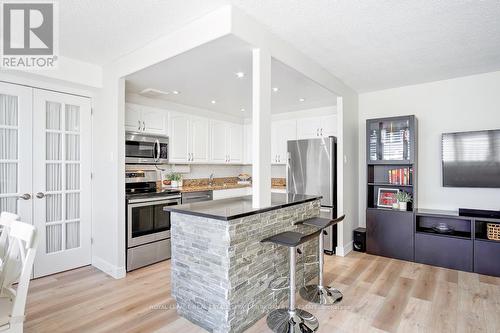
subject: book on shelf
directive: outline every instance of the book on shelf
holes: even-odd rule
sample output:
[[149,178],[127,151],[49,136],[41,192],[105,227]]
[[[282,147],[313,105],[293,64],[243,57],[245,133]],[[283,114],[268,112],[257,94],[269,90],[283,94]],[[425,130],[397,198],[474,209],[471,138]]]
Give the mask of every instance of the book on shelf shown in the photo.
[[413,183],[413,168],[411,167],[407,167],[405,168],[401,168],[388,170],[388,183],[394,185],[412,185]]

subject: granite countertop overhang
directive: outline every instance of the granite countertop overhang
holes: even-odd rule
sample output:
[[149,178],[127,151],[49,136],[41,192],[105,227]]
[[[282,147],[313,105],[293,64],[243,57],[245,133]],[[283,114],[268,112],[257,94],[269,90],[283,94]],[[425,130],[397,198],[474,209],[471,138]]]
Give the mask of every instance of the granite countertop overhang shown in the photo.
[[191,203],[173,206],[169,206],[163,207],[165,211],[197,216],[226,221],[262,213],[308,202],[321,199],[321,195],[307,195],[286,193],[271,193],[271,205],[266,207],[256,208],[252,207],[252,196],[247,196],[209,201]]

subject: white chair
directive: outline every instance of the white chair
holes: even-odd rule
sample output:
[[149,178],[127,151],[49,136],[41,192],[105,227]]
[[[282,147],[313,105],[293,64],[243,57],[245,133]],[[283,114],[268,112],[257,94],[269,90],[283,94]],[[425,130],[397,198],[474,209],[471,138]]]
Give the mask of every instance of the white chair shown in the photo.
[[0,240],[0,270],[2,266],[7,252],[8,242],[8,238],[10,231],[10,226],[13,221],[19,220],[19,216],[15,214],[7,212],[2,212],[0,215],[0,225],[1,229]]
[[[10,226],[9,243],[2,271],[0,273],[0,332],[23,333],[23,327],[25,308],[29,284],[36,252],[37,240],[36,228],[29,224],[17,221],[13,221]],[[18,282],[16,290],[12,285]]]

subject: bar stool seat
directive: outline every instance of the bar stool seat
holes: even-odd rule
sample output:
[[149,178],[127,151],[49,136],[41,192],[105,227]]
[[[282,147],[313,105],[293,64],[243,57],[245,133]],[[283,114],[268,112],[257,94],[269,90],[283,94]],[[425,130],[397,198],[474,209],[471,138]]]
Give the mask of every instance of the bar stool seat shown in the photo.
[[310,234],[303,234],[298,232],[290,231],[283,232],[261,240],[261,242],[268,242],[287,247],[289,248],[289,263],[290,267],[289,272],[289,303],[288,308],[284,308],[273,310],[267,317],[267,324],[270,329],[278,333],[309,333],[317,331],[319,323],[315,316],[308,312],[295,307],[296,279],[295,275],[296,265],[296,254],[298,246],[318,236],[321,232],[321,229]]
[[318,250],[319,262],[318,284],[308,285],[305,286],[300,289],[300,294],[303,299],[313,303],[324,305],[332,305],[342,300],[343,294],[335,288],[328,286],[324,286],[323,280],[324,262],[324,249],[323,234],[327,234],[325,229],[344,220],[345,214],[340,217],[335,219],[317,217],[309,219],[296,223],[311,226],[318,228],[320,232],[319,237],[319,246]]

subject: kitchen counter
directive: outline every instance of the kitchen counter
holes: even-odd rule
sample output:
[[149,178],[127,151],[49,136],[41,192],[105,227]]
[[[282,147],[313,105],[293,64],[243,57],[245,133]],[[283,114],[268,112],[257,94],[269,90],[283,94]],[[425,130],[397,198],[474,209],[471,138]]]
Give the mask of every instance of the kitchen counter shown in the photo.
[[252,207],[252,196],[248,196],[209,201],[191,203],[173,206],[166,206],[163,210],[179,213],[204,217],[212,219],[223,220],[231,220],[291,206],[309,202],[321,199],[321,196],[311,195],[271,193],[271,205],[267,207],[259,208]]
[[[176,188],[182,193],[196,192],[214,190],[224,190],[229,189],[246,188],[250,188],[253,186],[250,184],[237,184],[231,183],[229,184],[204,185],[193,185],[180,187]],[[278,185],[272,185],[270,188],[280,190],[286,190],[286,186]]]
[[[172,297],[176,300],[178,314],[210,332],[224,333],[235,332],[243,332],[286,299],[287,290],[274,291],[268,288],[270,282],[288,272],[289,266],[286,248],[267,243],[261,243],[261,240],[283,231],[297,231],[307,234],[316,231],[313,227],[294,224],[297,222],[320,215],[320,196],[280,194],[272,194],[272,202],[270,206],[262,208],[253,208],[250,196],[194,203],[177,206],[166,207],[165,210],[171,211],[171,245],[172,249],[171,268]],[[296,265],[297,273],[296,286],[298,290],[305,282],[317,278],[318,271],[316,265],[303,265],[305,258],[317,255],[318,239],[312,239],[304,244],[302,248],[303,255],[298,256]]]

